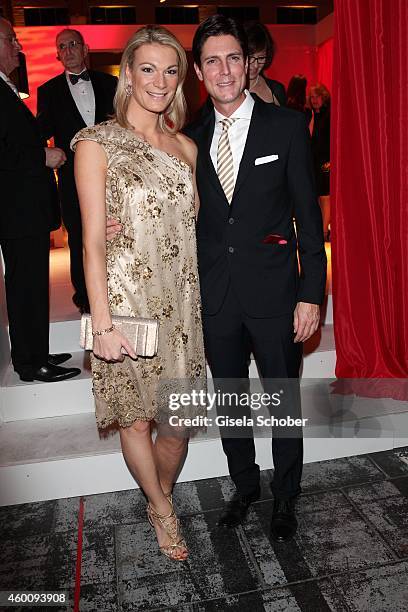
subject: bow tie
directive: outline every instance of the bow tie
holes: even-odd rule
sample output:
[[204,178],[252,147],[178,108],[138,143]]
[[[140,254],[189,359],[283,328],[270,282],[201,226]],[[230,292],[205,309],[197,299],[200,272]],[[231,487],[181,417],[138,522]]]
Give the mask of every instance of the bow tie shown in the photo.
[[75,74],[69,73],[69,77],[70,81],[73,85],[77,84],[79,80],[89,81],[91,79],[87,70],[84,70],[83,72],[79,74]]

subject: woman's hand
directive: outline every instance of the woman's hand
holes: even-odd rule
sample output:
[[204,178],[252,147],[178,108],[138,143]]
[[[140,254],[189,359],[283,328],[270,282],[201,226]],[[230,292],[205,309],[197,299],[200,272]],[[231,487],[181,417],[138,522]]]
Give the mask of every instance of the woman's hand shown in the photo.
[[106,225],[106,237],[107,241],[111,241],[112,240],[119,234],[122,229],[122,225],[115,219],[111,218],[107,218]]
[[133,359],[137,359],[137,356],[129,342],[117,329],[113,329],[113,331],[102,335],[98,335],[94,336],[93,348],[93,352],[95,356],[108,362],[122,362],[126,354],[130,356]]

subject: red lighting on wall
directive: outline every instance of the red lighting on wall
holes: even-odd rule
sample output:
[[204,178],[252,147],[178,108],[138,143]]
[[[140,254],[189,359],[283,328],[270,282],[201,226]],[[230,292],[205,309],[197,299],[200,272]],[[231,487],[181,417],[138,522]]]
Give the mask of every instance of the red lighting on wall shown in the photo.
[[[325,43],[318,48],[314,44],[314,26],[280,26],[268,26],[277,44],[277,51],[272,67],[267,71],[267,75],[283,82],[286,86],[293,74],[303,73],[310,84],[318,79],[323,81],[330,89],[331,81],[332,40]],[[15,29],[26,56],[30,95],[26,102],[31,111],[36,113],[37,99],[37,88],[47,80],[61,73],[62,67],[56,56],[55,37],[64,28],[60,26],[40,26],[38,27],[20,27]],[[102,51],[121,52],[128,40],[140,26],[128,25],[88,25],[84,26],[73,26],[81,32],[92,52]],[[173,25],[168,28],[175,34],[186,49],[190,49],[193,36],[197,25]]]

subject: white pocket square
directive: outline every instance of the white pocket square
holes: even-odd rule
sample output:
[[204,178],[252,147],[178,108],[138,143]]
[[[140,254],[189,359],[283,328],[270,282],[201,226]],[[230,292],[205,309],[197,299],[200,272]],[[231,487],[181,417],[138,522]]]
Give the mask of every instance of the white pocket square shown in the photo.
[[255,159],[255,165],[259,165],[272,162],[278,159],[280,157],[276,154],[272,154],[274,155],[263,156],[265,157],[260,157]]

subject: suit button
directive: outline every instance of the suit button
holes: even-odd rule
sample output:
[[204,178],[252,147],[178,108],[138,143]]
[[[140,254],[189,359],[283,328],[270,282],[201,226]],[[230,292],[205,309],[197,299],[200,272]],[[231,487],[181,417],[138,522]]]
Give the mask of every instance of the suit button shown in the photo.
[[230,225],[234,224],[235,221],[234,218],[230,217],[228,221]]
[[234,253],[234,247],[230,246],[228,249],[229,253],[232,253],[230,254]]

